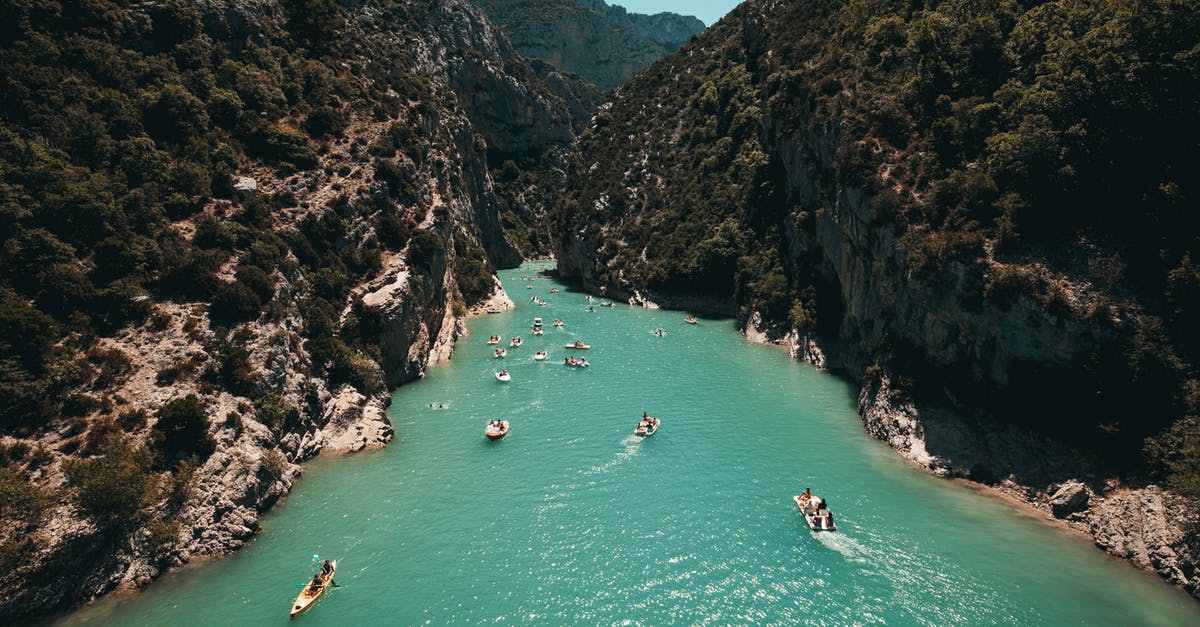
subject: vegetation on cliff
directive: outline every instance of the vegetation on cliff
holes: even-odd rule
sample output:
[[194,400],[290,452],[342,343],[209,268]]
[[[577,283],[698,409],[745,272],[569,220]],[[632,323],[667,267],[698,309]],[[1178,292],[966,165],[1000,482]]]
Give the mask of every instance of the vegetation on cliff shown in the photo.
[[1199,344],[1193,322],[1199,302],[1200,219],[1195,212],[1200,95],[1200,5],[1190,1],[1082,2],[951,1],[918,3],[865,0],[844,2],[746,3],[697,39],[619,89],[615,100],[580,138],[570,193],[559,206],[558,247],[574,271],[598,285],[732,297],[746,320],[754,311],[782,329],[837,335],[844,304],[817,251],[803,244],[856,194],[872,207],[867,224],[840,223],[851,239],[866,229],[893,229],[898,240],[898,277],[959,298],[959,307],[976,311],[1030,301],[1052,318],[1092,326],[1098,339],[1072,368],[1014,365],[1005,390],[989,390],[966,363],[934,363],[896,336],[892,346],[869,347],[911,378],[912,393],[938,395],[952,389],[959,404],[991,406],[998,414],[1106,453],[1125,472],[1164,478],[1175,488],[1196,494],[1200,434],[1192,417],[1200,414]]
[[[469,120],[500,118],[455,87],[479,76],[511,87],[506,106],[532,113],[524,123],[549,130],[525,143],[533,159],[552,141],[561,147],[571,139],[569,122],[585,105],[572,99],[571,84],[543,82],[544,71],[484,37],[492,37],[478,12],[454,2],[9,2],[0,8],[0,619],[101,593],[126,578],[133,559],[73,555],[67,535],[125,534],[126,550],[149,563],[135,579],[147,581],[191,552],[223,550],[178,535],[180,521],[215,527],[226,511],[214,513],[194,506],[192,477],[203,470],[214,476],[247,465],[239,485],[249,521],[287,487],[270,487],[322,446],[312,438],[338,410],[341,394],[360,418],[384,389],[386,367],[396,371],[413,366],[387,362],[379,347],[389,317],[404,317],[396,342],[437,341],[445,309],[457,311],[491,294],[495,263],[510,263],[516,257],[500,226],[487,155],[493,138]],[[223,452],[239,442],[256,452],[232,461]],[[419,371],[386,372],[389,382]],[[254,523],[237,524],[236,533],[253,533]],[[90,559],[66,569],[57,560]],[[58,531],[42,533],[49,517]]]

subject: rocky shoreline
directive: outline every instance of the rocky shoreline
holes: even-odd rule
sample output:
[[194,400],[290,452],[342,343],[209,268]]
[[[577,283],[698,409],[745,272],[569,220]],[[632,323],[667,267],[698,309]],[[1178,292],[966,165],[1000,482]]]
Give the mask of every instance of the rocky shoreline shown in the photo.
[[[894,387],[889,375],[879,368],[869,368],[862,378],[857,409],[866,432],[885,442],[906,461],[938,477],[960,481],[1004,499],[1048,523],[1086,537],[1111,556],[1127,561],[1200,599],[1200,566],[1195,549],[1189,545],[1189,531],[1199,523],[1196,513],[1200,504],[1155,485],[1128,485],[1117,478],[1104,476],[1096,461],[1046,436],[982,417],[967,418],[953,408],[919,405]],[[754,312],[741,330],[749,342],[786,349],[792,358],[846,376],[845,368],[831,368],[827,352],[837,350],[791,331],[781,337],[764,326],[761,316]],[[688,303],[688,308],[704,310],[705,300],[699,296],[649,299],[636,292],[628,298],[631,305],[662,309],[662,303]],[[708,301],[710,309],[720,304]]]

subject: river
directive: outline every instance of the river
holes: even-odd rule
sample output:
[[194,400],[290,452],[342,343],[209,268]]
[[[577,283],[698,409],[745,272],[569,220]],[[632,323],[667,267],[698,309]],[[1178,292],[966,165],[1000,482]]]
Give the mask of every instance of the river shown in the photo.
[[[424,379],[396,390],[390,412],[398,436],[383,451],[313,460],[287,500],[263,517],[263,532],[239,554],[170,574],[141,593],[101,601],[57,620],[62,625],[285,625],[291,602],[315,569],[314,557],[338,559],[337,584],[296,625],[499,624],[963,624],[1002,623],[1061,625],[1200,624],[1200,605],[1183,593],[1003,501],[914,469],[863,430],[854,409],[855,389],[845,381],[790,360],[781,350],[750,344],[723,318],[684,324],[682,313],[588,303],[584,295],[545,278],[523,281],[535,266],[500,273],[518,309],[472,320],[449,365],[431,368]],[[806,487],[827,498],[841,531],[811,533],[790,499]],[[578,338],[590,344],[588,369],[564,367],[564,344]],[[490,335],[523,336],[526,343],[499,360],[485,341]],[[511,420],[511,433],[496,443],[483,438],[484,423],[493,417]],[[643,410],[663,420],[658,434],[642,439],[632,433]],[[545,318],[546,335],[531,335],[533,317]],[[493,375],[507,367],[513,381],[501,384]],[[531,359],[538,347],[550,352],[544,363]]]

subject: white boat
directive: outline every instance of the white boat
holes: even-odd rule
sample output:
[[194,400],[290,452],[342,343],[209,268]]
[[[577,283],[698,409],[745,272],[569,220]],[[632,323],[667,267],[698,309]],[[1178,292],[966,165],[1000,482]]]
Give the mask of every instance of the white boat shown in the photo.
[[507,382],[511,381],[511,377],[506,370],[502,370],[495,374],[496,380],[503,382]]
[[797,495],[792,498],[803,514],[810,528],[815,531],[836,531],[837,527],[834,523],[832,515],[828,509],[824,509],[825,514],[818,514],[817,503],[823,503],[823,500],[815,496],[805,501],[801,495]]
[[590,345],[585,344],[581,341],[577,340],[575,342],[564,345],[564,348],[568,349],[581,350],[586,350],[591,348]]
[[605,307],[614,307],[614,303],[610,301],[605,301],[600,303],[600,306]]
[[690,316],[686,316],[688,317],[685,317],[685,322],[689,324],[694,324],[692,325],[698,324],[698,320],[695,318]]
[[536,327],[541,327],[543,324],[542,318],[538,317],[535,317],[534,320],[533,325]]
[[501,420],[490,421],[485,428],[485,434],[488,439],[494,441],[503,438],[507,433],[509,429],[509,421]]
[[523,343],[522,337],[515,337],[511,340],[510,345],[512,347],[520,347]]
[[561,319],[556,319],[552,324],[556,327],[563,327],[564,325],[563,321]]
[[591,364],[584,359],[566,358],[562,364],[566,366],[578,368],[589,367]]
[[503,348],[496,348],[493,355],[497,358],[504,358],[507,354],[507,350]]
[[640,421],[635,429],[635,435],[643,437],[653,436],[662,422],[658,419],[653,417],[646,417]]
[[534,327],[532,331],[533,336],[534,335],[543,335],[544,333],[543,329],[539,326],[540,327]]
[[543,350],[540,350],[534,353],[534,359],[540,361],[546,360],[548,356],[547,352]]

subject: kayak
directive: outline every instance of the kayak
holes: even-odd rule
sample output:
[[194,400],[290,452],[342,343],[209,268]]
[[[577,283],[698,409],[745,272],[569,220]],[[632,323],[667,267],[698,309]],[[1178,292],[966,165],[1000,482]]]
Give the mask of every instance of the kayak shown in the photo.
[[290,618],[294,618],[311,607],[323,593],[332,583],[337,564],[336,559],[330,563],[331,567],[330,572],[326,575],[321,577],[322,585],[314,589],[311,582],[308,584],[296,599],[290,613]]
[[810,528],[815,531],[836,531],[837,527],[830,519],[823,516],[818,516],[814,503],[820,500],[814,497],[807,502],[803,502],[800,495],[797,495],[792,498],[803,514]]
[[507,433],[509,429],[509,421],[500,421],[500,425],[498,428],[489,422],[488,426],[485,429],[485,434],[488,439],[494,441],[504,437]]

